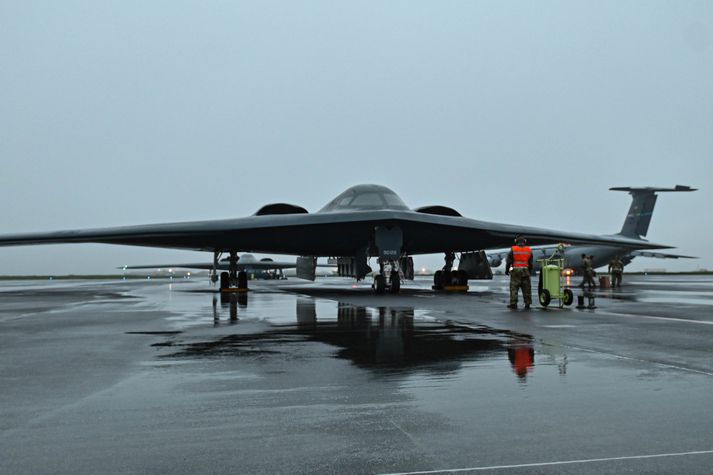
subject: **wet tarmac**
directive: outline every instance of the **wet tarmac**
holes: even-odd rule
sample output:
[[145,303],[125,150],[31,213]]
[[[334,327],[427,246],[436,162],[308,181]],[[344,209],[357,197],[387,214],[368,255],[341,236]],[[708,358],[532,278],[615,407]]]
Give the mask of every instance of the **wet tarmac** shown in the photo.
[[368,285],[334,277],[307,284],[297,280],[252,282],[250,294],[219,296],[205,281],[94,281],[2,282],[0,293],[0,473],[672,473],[712,473],[713,456],[713,277],[626,277],[622,290],[597,289],[595,309],[506,310],[507,280],[472,282],[468,294],[443,295],[430,291],[430,280],[418,280],[399,295],[373,296]]

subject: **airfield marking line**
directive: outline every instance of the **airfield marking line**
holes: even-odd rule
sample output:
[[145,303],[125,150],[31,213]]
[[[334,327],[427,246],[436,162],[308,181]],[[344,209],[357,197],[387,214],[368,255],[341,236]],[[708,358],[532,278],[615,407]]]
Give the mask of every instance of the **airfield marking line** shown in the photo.
[[580,351],[612,357],[618,359],[650,364],[666,368],[687,372],[709,376],[713,376],[713,372],[710,372],[693,368],[690,368],[665,362],[634,357],[595,349],[586,347],[568,344],[551,344],[538,339],[538,342],[544,346],[563,347]]
[[483,466],[464,468],[422,471],[400,472],[390,473],[381,475],[413,475],[426,474],[455,473],[471,471],[499,470],[503,469],[526,468],[551,466],[573,464],[579,464],[603,462],[613,461],[634,460],[695,455],[700,455],[713,454],[713,450],[703,450],[701,451],[695,451],[672,453],[642,455],[600,458],[570,460],[546,462],[521,464]]
[[409,433],[407,432],[398,424],[391,418],[389,417],[388,419],[390,423],[408,439],[415,447],[419,447],[419,445]]
[[605,312],[600,312],[600,314],[616,316],[620,316],[634,318],[638,317],[640,318],[644,318],[662,320],[678,322],[687,323],[701,324],[706,325],[713,325],[713,321],[687,319],[670,317],[647,315],[632,314],[613,312],[603,311]]

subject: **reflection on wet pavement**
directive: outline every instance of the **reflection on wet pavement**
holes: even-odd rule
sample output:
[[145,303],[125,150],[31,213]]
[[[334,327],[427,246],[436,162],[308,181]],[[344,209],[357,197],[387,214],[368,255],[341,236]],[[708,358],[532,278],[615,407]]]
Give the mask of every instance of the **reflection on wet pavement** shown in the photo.
[[[264,332],[226,335],[211,341],[189,342],[174,342],[168,346],[181,350],[164,356],[173,358],[188,357],[238,357],[271,354],[284,354],[290,351],[289,343],[324,343],[338,348],[335,357],[349,360],[359,367],[389,371],[406,371],[413,368],[444,372],[457,370],[466,361],[488,358],[508,358],[516,375],[523,381],[534,366],[534,350],[531,336],[501,331],[478,325],[466,325],[448,321],[442,322],[415,311],[413,307],[364,307],[342,302],[320,301],[333,309],[332,314],[317,311],[317,299],[283,294],[281,299],[295,302],[294,323],[272,323]],[[248,308],[248,294],[223,294],[220,299],[213,297],[213,311],[214,325],[219,325],[221,313],[227,313],[229,323],[234,324],[239,321],[239,313]]]
[[[247,308],[248,298],[248,293],[220,293],[220,303],[221,307],[227,307],[229,310],[229,319],[230,323],[237,323],[238,317],[238,307]],[[214,325],[219,325],[220,321],[220,313],[218,310],[218,297],[214,296],[212,300],[213,316]]]

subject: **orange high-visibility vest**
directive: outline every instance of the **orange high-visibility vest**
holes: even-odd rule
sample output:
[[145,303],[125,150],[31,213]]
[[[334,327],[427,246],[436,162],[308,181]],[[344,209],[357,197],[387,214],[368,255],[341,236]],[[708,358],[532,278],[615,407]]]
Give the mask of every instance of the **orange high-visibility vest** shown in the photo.
[[513,259],[513,268],[529,268],[529,261],[532,254],[531,248],[528,246],[516,246],[518,245],[512,247]]

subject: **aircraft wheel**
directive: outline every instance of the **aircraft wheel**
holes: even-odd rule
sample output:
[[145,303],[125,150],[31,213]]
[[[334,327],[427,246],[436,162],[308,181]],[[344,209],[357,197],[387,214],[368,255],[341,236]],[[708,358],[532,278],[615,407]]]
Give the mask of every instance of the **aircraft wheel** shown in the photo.
[[383,294],[384,293],[386,289],[386,285],[385,281],[384,276],[379,274],[380,275],[375,276],[374,281],[374,285],[375,293],[379,295]]
[[393,271],[391,272],[390,281],[390,293],[394,294],[398,294],[400,290],[400,286],[401,282],[400,279],[400,275],[398,271]]
[[455,273],[457,277],[455,280],[456,280],[456,285],[462,286],[467,285],[468,279],[468,275],[466,271],[460,270]]
[[443,279],[443,271],[439,270],[434,273],[434,288],[438,289],[442,289],[444,284]]
[[550,292],[546,289],[543,289],[541,293],[539,295],[539,300],[540,304],[544,307],[548,306],[551,300]]
[[573,292],[569,289],[564,289],[563,297],[563,301],[564,305],[569,306],[573,303],[574,299],[574,297]]
[[240,271],[242,272],[239,272],[237,277],[238,283],[238,288],[247,288],[248,286],[247,277],[247,273],[244,271]]
[[221,290],[230,288],[230,280],[229,273],[227,272],[221,272],[220,275],[220,288]]

